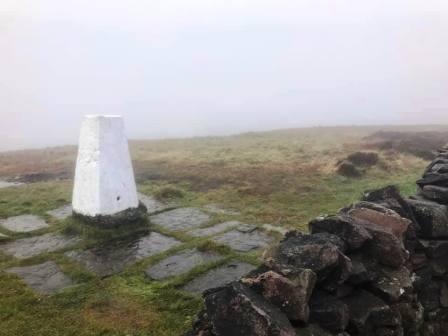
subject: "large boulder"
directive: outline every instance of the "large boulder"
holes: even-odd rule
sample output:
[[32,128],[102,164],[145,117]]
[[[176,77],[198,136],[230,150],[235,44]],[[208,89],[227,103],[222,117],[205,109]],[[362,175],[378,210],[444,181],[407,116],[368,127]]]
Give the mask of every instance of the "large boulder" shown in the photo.
[[411,274],[409,270],[403,266],[397,269],[393,269],[386,267],[380,268],[377,273],[378,277],[373,281],[371,283],[369,287],[371,291],[387,302],[392,303],[397,302],[402,299],[410,297],[413,292],[413,284]]
[[208,318],[212,326],[213,334],[217,336],[296,336],[296,333],[288,319],[280,310],[245,285],[238,282],[234,282],[226,286],[215,289],[206,293],[205,298],[206,309]]
[[420,192],[420,193],[423,197],[429,200],[437,202],[443,204],[448,204],[448,187],[443,187],[432,185],[425,185]]
[[429,201],[425,201],[414,199],[409,199],[408,202],[413,210],[416,217],[421,227],[420,236],[428,238],[448,238],[448,206]]
[[275,272],[271,271],[261,274],[254,278],[245,278],[240,280],[245,284],[259,293],[268,301],[277,307],[285,313],[289,320],[295,321],[308,322],[309,316],[309,309],[308,302],[310,298],[316,282],[316,275],[310,270],[304,269],[300,271],[289,275],[289,279]]
[[418,185],[422,188],[427,185],[435,185],[444,187],[448,187],[448,173],[443,174],[428,172],[428,173],[424,175],[424,177],[416,182],[417,184]]
[[351,217],[342,215],[340,216],[333,216],[319,217],[313,220],[309,224],[309,229],[312,234],[326,232],[337,236],[344,240],[347,245],[349,250],[355,250],[363,246],[364,243],[372,238],[368,231],[362,226],[355,222]]

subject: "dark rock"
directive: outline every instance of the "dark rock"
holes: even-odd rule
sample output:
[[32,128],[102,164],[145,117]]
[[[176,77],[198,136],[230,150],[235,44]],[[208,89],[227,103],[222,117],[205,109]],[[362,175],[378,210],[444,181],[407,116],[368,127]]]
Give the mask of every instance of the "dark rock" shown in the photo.
[[427,266],[428,262],[428,258],[427,258],[425,253],[415,253],[410,256],[410,261],[411,269],[415,271]]
[[416,217],[421,227],[420,236],[427,238],[448,238],[448,207],[434,202],[426,201],[422,201],[409,199],[408,202],[413,210]]
[[448,187],[443,187],[431,185],[425,185],[421,191],[421,195],[429,200],[444,204],[448,204]]
[[431,259],[429,263],[431,267],[433,275],[433,276],[438,277],[442,277],[446,274],[448,273],[448,260],[447,256],[446,256],[439,258],[435,259]]
[[408,254],[399,238],[397,238],[391,230],[371,223],[364,222],[366,228],[373,238],[365,244],[365,251],[375,258],[381,263],[387,266],[398,267],[404,264],[407,259]]
[[340,248],[346,245],[339,237],[324,233],[309,235],[302,234],[298,232],[290,232],[280,244],[269,252],[266,259],[266,264],[274,270],[282,274],[286,274],[295,270],[304,268],[309,269],[316,273],[318,282],[322,282],[330,276],[335,269],[343,265],[345,261],[342,255]]
[[402,217],[406,218],[412,221],[417,227],[418,225],[417,221],[410,206],[402,197],[397,187],[395,186],[387,186],[387,187],[373,191],[369,191],[363,194],[362,200],[369,202],[377,203],[396,212]]
[[435,185],[439,186],[446,187],[448,186],[448,174],[427,173],[424,177],[416,182],[417,184],[418,185],[422,188],[427,185]]
[[401,318],[399,314],[395,312],[383,301],[367,291],[361,290],[343,300],[348,306],[350,314],[350,322],[348,330],[350,334],[370,336],[383,335],[402,335]]
[[345,160],[338,164],[337,169],[338,174],[347,177],[354,178],[362,176],[362,172],[352,163],[348,161]]
[[402,241],[403,241],[408,228],[411,223],[411,221],[400,216],[395,212],[391,210],[385,209],[382,211],[374,210],[367,208],[356,208],[349,211],[347,214],[356,220],[360,220],[375,224],[386,229],[390,229],[395,236]]
[[296,331],[296,336],[350,336],[348,333],[344,332],[335,334],[328,331],[315,324],[312,324],[308,326],[303,328],[297,328]]
[[216,336],[213,332],[213,327],[207,315],[206,310],[202,310],[198,315],[197,319],[193,322],[193,325],[191,330],[187,332],[184,336]]
[[425,253],[428,257],[433,258],[438,258],[446,256],[448,256],[448,240],[431,240],[419,239],[419,246]]
[[391,303],[396,302],[404,297],[409,296],[413,291],[413,285],[410,272],[406,267],[403,266],[398,269],[391,269],[386,267],[382,267],[378,272],[378,277],[371,283],[369,287],[373,293],[377,295],[386,301]]
[[330,295],[322,291],[315,291],[312,296],[310,302],[311,317],[311,322],[320,325],[320,326],[333,332],[340,332],[345,330],[349,321],[349,311],[348,307],[345,303]]
[[316,279],[316,275],[310,270],[302,270],[301,272],[294,275],[292,280],[272,271],[264,273],[255,278],[248,278],[242,279],[242,282],[261,294],[264,298],[284,312],[289,320],[307,322],[309,317],[309,311],[308,302],[315,285]]
[[271,304],[246,286],[238,282],[234,282],[226,286],[208,292],[205,297],[205,303],[208,317],[213,327],[213,333],[217,336],[296,336],[295,331],[286,317],[279,309]]
[[346,160],[349,161],[355,165],[362,166],[366,166],[368,167],[373,166],[377,164],[379,160],[379,156],[378,153],[374,152],[356,152],[349,155]]
[[329,217],[319,217],[309,223],[310,232],[314,234],[319,233],[326,232],[337,236],[344,240],[350,250],[354,250],[359,248],[368,240],[372,238],[366,229],[358,224],[351,218],[347,216],[333,216]]
[[431,281],[433,274],[432,269],[429,265],[425,265],[425,266],[418,269],[413,272],[415,272],[415,276],[413,285],[416,292],[420,292],[426,285],[427,283]]
[[418,295],[419,300],[424,308],[426,313],[433,311],[440,307],[440,296],[441,286],[440,282],[432,281],[428,281],[422,288]]
[[375,280],[378,276],[375,271],[378,267],[375,261],[370,258],[366,258],[361,254],[350,256],[352,263],[352,271],[350,276],[348,282],[354,285],[360,285],[364,284],[369,283]]
[[404,335],[409,336],[420,336],[419,332],[424,322],[424,309],[422,305],[418,302],[402,302],[396,304],[392,306],[392,309],[400,314],[402,321]]

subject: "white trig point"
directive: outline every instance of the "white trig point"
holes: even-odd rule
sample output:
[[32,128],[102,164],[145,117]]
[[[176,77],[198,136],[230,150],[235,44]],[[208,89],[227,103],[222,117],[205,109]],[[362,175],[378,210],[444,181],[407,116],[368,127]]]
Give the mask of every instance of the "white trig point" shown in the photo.
[[[81,128],[72,203],[74,214],[94,221],[106,226],[119,224],[126,219],[135,219],[139,204],[133,170],[128,147],[128,143],[125,134],[122,116],[106,115],[86,115]],[[118,222],[114,219],[114,216],[118,216]]]

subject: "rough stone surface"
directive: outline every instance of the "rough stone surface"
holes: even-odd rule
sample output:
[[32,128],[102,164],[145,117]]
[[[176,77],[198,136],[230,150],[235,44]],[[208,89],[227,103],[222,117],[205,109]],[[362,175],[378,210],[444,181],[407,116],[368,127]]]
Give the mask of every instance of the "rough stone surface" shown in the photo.
[[183,274],[188,272],[198,265],[219,261],[223,257],[213,252],[199,251],[196,249],[190,249],[169,257],[150,267],[145,270],[145,274],[150,278],[156,280],[161,280],[166,278]]
[[15,274],[21,278],[25,283],[33,289],[42,294],[52,294],[73,284],[72,280],[62,272],[58,265],[52,261],[48,261],[41,264],[23,267],[17,267],[6,269],[6,272]]
[[200,228],[190,231],[188,234],[195,237],[202,237],[215,235],[222,232],[232,228],[234,228],[241,224],[241,222],[237,221],[227,221],[229,222],[225,222],[217,224],[213,226],[204,228]]
[[282,310],[290,320],[297,321],[308,322],[309,316],[309,311],[308,302],[310,298],[316,282],[316,275],[310,270],[304,270],[289,279],[273,271],[269,271],[254,278],[248,278],[242,279],[242,282],[260,294],[271,303]]
[[[225,287],[216,289],[208,295],[205,300],[206,309],[216,336],[275,336],[296,336],[295,331],[286,316],[276,307],[271,304],[242,284],[235,282]],[[233,303],[232,305],[226,305],[229,301]]]
[[416,217],[420,225],[421,229],[420,235],[423,237],[432,238],[448,238],[448,206],[429,201],[411,200],[411,198],[408,202],[413,210]]
[[0,220],[0,225],[6,229],[13,232],[29,232],[45,228],[49,226],[43,219],[37,216],[33,215],[19,215],[21,216],[10,217],[4,220]]
[[52,210],[47,212],[47,214],[60,220],[63,220],[71,216],[73,211],[73,209],[71,205],[66,205],[56,209]]
[[316,323],[325,328],[334,332],[344,331],[348,324],[350,316],[348,306],[338,299],[323,291],[315,291],[312,296],[310,301],[311,317],[311,322]]
[[448,204],[448,187],[442,187],[430,185],[425,185],[421,191],[421,194],[426,198],[430,200],[438,202],[444,204]]
[[273,238],[263,232],[259,231],[245,232],[241,232],[238,230],[232,230],[221,235],[214,237],[213,240],[217,243],[226,245],[236,251],[242,252],[246,252],[268,246],[273,240]]
[[256,230],[257,230],[258,227],[256,225],[252,224],[242,224],[237,227],[237,230],[243,233],[250,233]]
[[253,265],[241,262],[232,262],[232,263],[213,269],[209,271],[203,275],[198,277],[187,284],[182,288],[182,290],[197,294],[199,294],[209,289],[218,287],[223,286],[229,283],[237,280],[248,273],[254,270],[256,268]]
[[165,204],[157,200],[150,196],[140,193],[138,193],[139,200],[144,204],[147,209],[148,214],[152,214],[156,213],[172,208],[172,206],[167,204]]
[[165,236],[155,232],[153,232],[148,235],[141,237],[135,237],[131,239],[112,241],[102,246],[83,251],[72,251],[66,252],[66,256],[78,262],[90,271],[104,277],[121,272],[126,267],[144,258],[166,251],[171,248],[182,243],[174,238]]
[[21,239],[3,244],[0,245],[0,251],[6,254],[11,255],[19,259],[29,258],[41,254],[71,247],[81,240],[77,237],[69,237],[58,234],[49,233],[44,235],[28,238]]
[[72,202],[74,212],[80,215],[89,217],[104,216],[111,216],[130,209],[137,209],[139,205],[134,175],[128,147],[128,143],[125,135],[123,119],[119,116],[89,115],[84,118],[81,129],[79,142]]
[[355,250],[361,247],[364,243],[372,238],[372,237],[366,229],[360,225],[359,225],[351,218],[347,216],[334,216],[330,217],[321,217],[317,218],[309,223],[309,227],[312,234],[317,233],[327,232],[335,235],[339,237],[345,241],[350,249]]
[[206,214],[200,210],[195,208],[180,208],[155,215],[151,216],[150,219],[151,223],[158,225],[166,229],[173,231],[179,231],[186,230],[198,227],[205,224],[210,220],[210,216]]
[[342,264],[342,256],[341,249],[344,250],[345,243],[338,237],[330,234],[322,233],[311,235],[307,235],[297,232],[289,233],[279,245],[269,252],[267,262],[270,267],[278,272],[283,273],[297,269],[307,268],[316,273],[319,283],[329,277],[336,268]]

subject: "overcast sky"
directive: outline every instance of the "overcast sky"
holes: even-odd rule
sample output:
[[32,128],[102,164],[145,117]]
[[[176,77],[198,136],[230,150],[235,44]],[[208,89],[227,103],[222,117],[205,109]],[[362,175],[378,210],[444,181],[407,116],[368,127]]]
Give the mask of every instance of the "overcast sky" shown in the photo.
[[119,114],[124,115],[129,138],[149,138],[225,134],[254,130],[321,125],[423,123],[448,123],[448,1],[442,0],[146,0],[0,0],[0,150],[58,144],[75,143],[83,114]]

